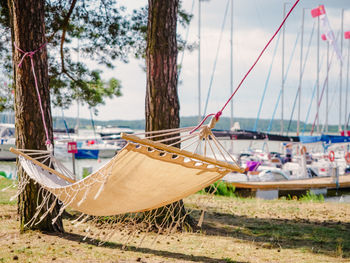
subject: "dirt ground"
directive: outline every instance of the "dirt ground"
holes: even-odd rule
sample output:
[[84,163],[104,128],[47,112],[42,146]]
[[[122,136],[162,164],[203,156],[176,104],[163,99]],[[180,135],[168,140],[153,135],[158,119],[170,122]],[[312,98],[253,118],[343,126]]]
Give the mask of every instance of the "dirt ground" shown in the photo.
[[[66,263],[75,262],[318,262],[350,262],[350,204],[287,200],[266,201],[257,199],[246,199],[223,197],[217,197],[207,200],[207,208],[202,228],[194,233],[177,233],[167,236],[157,236],[153,233],[149,233],[141,244],[137,236],[131,245],[124,246],[125,237],[118,233],[110,240],[102,244],[99,240],[84,238],[88,222],[75,228],[68,220],[64,220],[66,234],[52,234],[35,231],[29,231],[23,234],[19,233],[17,210],[15,202],[4,201],[5,196],[0,194],[0,262],[62,262]],[[197,195],[193,195],[185,200],[186,206],[194,209],[193,216],[198,219],[201,213],[196,207],[196,200],[204,197]]]

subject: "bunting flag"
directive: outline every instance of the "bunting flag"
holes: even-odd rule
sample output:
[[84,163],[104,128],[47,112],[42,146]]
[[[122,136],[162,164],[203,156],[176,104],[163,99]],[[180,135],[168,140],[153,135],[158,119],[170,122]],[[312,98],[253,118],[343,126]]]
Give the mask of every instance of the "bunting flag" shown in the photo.
[[346,39],[350,39],[350,31],[346,31],[344,34],[344,38]]
[[313,18],[317,17],[321,15],[325,14],[325,10],[324,5],[320,5],[320,6],[316,8],[311,10],[311,14]]
[[316,8],[311,10],[311,16],[314,18],[319,17],[321,27],[324,33],[322,37],[323,40],[327,40],[332,47],[333,47],[334,51],[336,54],[339,61],[342,62],[342,55],[338,47],[336,39],[333,30],[331,29],[324,5],[320,5],[320,6]]

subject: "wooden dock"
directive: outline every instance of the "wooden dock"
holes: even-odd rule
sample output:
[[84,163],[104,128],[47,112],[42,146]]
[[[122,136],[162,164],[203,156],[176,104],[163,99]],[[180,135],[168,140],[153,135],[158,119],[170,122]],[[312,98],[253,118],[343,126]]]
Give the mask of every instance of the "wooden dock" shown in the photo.
[[344,175],[337,178],[333,177],[322,177],[306,179],[294,180],[287,181],[265,182],[229,182],[237,188],[241,188],[255,190],[301,190],[316,189],[325,188],[329,189],[344,188],[350,188],[350,175]]

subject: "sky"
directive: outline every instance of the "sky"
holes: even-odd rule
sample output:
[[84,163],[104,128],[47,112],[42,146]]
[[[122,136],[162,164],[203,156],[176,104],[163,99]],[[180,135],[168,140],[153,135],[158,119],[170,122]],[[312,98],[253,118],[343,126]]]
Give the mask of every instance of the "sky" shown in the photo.
[[[313,36],[310,41],[313,24],[318,20],[311,17],[310,10],[320,4],[324,4],[332,28],[337,36],[341,26],[341,9],[344,8],[344,31],[350,30],[350,0],[301,0],[288,19],[285,26],[285,70],[290,62],[290,69],[286,75],[284,97],[283,118],[289,121],[291,114],[294,100],[298,86],[300,73],[300,38],[301,20],[303,9],[305,10],[303,44],[303,62],[305,66],[301,89],[301,120],[305,121],[310,104],[310,112],[308,122],[313,122],[316,112],[316,105],[315,100],[311,101],[312,94],[316,79],[317,65],[317,22]],[[211,92],[206,113],[216,113],[224,104],[231,94],[230,75],[230,53],[231,0],[212,0],[201,2],[201,52],[200,56],[201,64],[201,114],[203,114],[209,86],[212,81]],[[282,21],[284,4],[288,12],[295,1],[265,0],[234,0],[233,27],[233,88],[235,89]],[[261,110],[260,118],[271,119],[282,83],[282,36],[278,42],[278,34],[247,78],[233,99],[233,111],[234,117],[245,117],[256,118],[270,68],[272,67],[271,73]],[[94,118],[100,120],[122,119],[127,120],[144,119],[145,109],[146,74],[143,69],[144,61],[130,58],[130,62],[126,64],[117,61],[113,70],[103,69],[103,76],[106,80],[114,76],[121,81],[123,97],[105,100],[105,105],[97,107],[99,114]],[[180,102],[180,116],[191,116],[198,115],[198,49],[191,52],[185,51],[183,57],[182,70],[179,79],[178,91]],[[329,123],[334,124],[339,124],[339,81],[340,63],[334,56],[329,73]],[[178,32],[185,38],[188,30],[188,43],[198,43],[198,0],[182,0],[182,7],[190,13],[193,5],[193,19],[187,30],[178,25]],[[345,115],[345,90],[347,79],[347,62],[349,41],[343,41],[343,48],[342,109],[341,117],[344,123]],[[326,77],[326,43],[320,40],[320,94]],[[143,0],[118,1],[129,10],[147,5],[147,1]],[[324,123],[326,114],[325,95],[320,107],[320,124]],[[76,117],[78,110],[77,104],[73,104],[70,109],[64,112],[65,116]],[[90,118],[90,113],[87,107],[79,105],[79,117]],[[281,118],[282,107],[279,103],[275,118]],[[223,116],[231,116],[229,105],[223,112]],[[53,109],[53,115],[61,115],[61,109]],[[222,32],[222,26],[227,5],[228,9],[225,23]],[[179,64],[182,56],[180,52],[178,62]],[[290,57],[295,47],[294,57]],[[309,48],[307,60],[304,58]],[[298,118],[295,111],[293,119]],[[299,31],[299,36],[297,44],[295,44]],[[214,64],[216,60],[216,67],[214,73]],[[219,40],[222,33],[221,41],[219,47]],[[340,49],[340,40],[337,45]],[[273,55],[276,48],[276,56]]]

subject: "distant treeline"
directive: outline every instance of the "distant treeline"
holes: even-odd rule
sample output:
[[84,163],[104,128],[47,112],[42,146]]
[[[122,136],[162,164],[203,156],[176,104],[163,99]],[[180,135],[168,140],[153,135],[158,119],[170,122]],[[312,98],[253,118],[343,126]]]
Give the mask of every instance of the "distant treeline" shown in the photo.
[[[133,129],[141,130],[145,130],[145,120],[120,120],[100,121],[97,116],[93,121],[89,119],[85,119],[83,118],[79,119],[79,128],[86,129],[91,129],[95,126],[127,126]],[[255,118],[235,118],[234,121],[239,123],[241,129],[252,130],[254,126],[255,122]],[[181,127],[185,127],[194,126],[198,124],[198,116],[191,116],[189,117],[181,117]],[[221,117],[219,122],[216,125],[215,129],[230,129],[230,118],[226,117]],[[13,113],[0,113],[0,122],[5,123],[14,123],[14,117]],[[271,120],[264,119],[260,119],[258,125],[258,130],[266,132],[268,129]],[[284,132],[288,131],[288,127],[290,124],[289,132],[296,132],[297,128],[297,121],[292,121],[289,125],[289,121],[285,120],[284,123]],[[271,132],[275,133],[280,132],[281,128],[281,120],[273,120],[271,127]],[[54,128],[59,129],[64,129],[65,127],[62,117],[54,117]],[[67,124],[68,128],[77,128],[77,119],[75,118],[66,117],[65,120]],[[305,132],[310,132],[313,124],[304,124],[304,122],[300,122],[301,131],[303,131],[305,125]],[[329,125],[329,133],[338,133],[338,125]]]
[[[79,119],[79,128],[93,129],[93,122],[95,126],[127,126],[133,129],[144,130],[145,128],[145,120],[120,120],[100,121],[97,119],[92,122],[91,120],[87,119]],[[252,130],[254,126],[255,122],[255,118],[235,118],[234,121],[239,123],[241,129]],[[192,116],[190,117],[181,117],[181,127],[185,127],[194,126],[198,124],[198,116]],[[226,117],[221,117],[219,122],[216,125],[215,129],[230,129],[230,118]],[[264,119],[259,120],[258,131],[267,131],[271,120]],[[272,122],[271,128],[271,132],[279,132],[281,129],[281,120],[276,120]],[[61,117],[54,117],[54,128],[64,128],[64,123]],[[68,116],[65,120],[69,128],[74,128],[77,124],[76,118],[68,118]],[[297,121],[292,121],[290,124],[289,132],[297,132]],[[338,125],[330,125],[329,128],[329,132],[334,133],[338,132]],[[311,132],[312,124],[305,125],[305,132]],[[289,121],[284,121],[284,131],[288,131]],[[300,122],[301,131],[304,131],[304,122]]]

